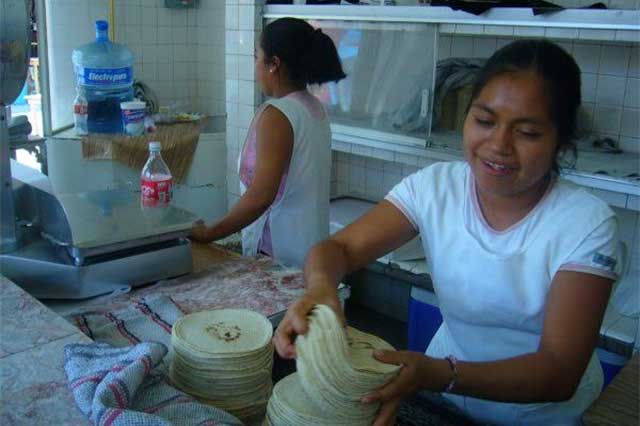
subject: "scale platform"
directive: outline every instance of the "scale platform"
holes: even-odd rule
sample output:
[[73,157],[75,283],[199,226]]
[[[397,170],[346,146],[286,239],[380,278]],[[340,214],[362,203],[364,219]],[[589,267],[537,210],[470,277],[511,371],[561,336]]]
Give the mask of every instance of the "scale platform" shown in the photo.
[[129,187],[78,192],[66,191],[62,188],[54,188],[46,175],[12,160],[13,192],[18,222],[28,226],[21,227],[21,237],[17,248],[0,254],[0,269],[3,274],[37,298],[50,299],[81,299],[118,291],[191,272],[192,268],[191,244],[186,238],[198,217],[190,212],[173,205],[157,208],[143,208],[140,204],[140,193]]
[[152,282],[189,273],[192,269],[191,244],[187,238],[179,238],[152,244],[135,247],[92,258],[87,258],[84,264],[77,266],[65,249],[52,245],[49,241],[40,238],[10,253],[0,255],[0,268],[3,274],[38,299],[82,299],[113,292],[126,292],[133,287]]

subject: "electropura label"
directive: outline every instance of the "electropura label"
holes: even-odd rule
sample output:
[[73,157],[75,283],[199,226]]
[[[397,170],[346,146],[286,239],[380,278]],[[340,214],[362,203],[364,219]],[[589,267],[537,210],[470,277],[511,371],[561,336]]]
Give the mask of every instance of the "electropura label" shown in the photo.
[[78,84],[85,86],[105,87],[108,86],[124,86],[132,84],[133,80],[133,72],[132,67],[112,68],[93,68],[77,67],[76,75],[77,75]]
[[172,192],[172,179],[157,181],[145,180],[147,179],[141,179],[141,201],[142,207],[163,207],[168,206],[171,200]]

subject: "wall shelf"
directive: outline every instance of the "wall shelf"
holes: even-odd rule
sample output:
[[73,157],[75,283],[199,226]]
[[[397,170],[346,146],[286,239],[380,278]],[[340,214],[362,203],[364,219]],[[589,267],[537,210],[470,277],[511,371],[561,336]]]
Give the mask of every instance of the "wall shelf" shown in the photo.
[[[421,159],[429,161],[457,161],[463,159],[463,154],[459,149],[436,146],[438,142],[431,146],[424,148],[398,144],[369,139],[365,137],[338,133],[333,133],[332,150],[357,155],[410,164],[416,166],[421,165]],[[563,169],[562,174],[564,178],[577,184],[590,188],[592,192],[612,206],[633,210],[640,211],[640,179],[620,177],[596,173],[592,170],[568,169]],[[640,169],[640,155],[631,153],[617,154],[611,154],[591,152],[578,152],[578,167],[588,167],[589,163],[611,164],[611,156],[615,156],[616,162],[621,160],[631,166],[635,164],[637,169]]]
[[584,9],[567,9],[535,16],[530,8],[493,8],[478,16],[462,11],[455,11],[448,7],[436,6],[298,6],[271,5],[264,8],[264,19],[274,19],[289,16],[307,20],[333,20],[401,23],[423,23],[440,24],[440,33],[453,34],[515,36],[531,36],[578,39],[596,41],[617,41],[636,42],[640,41],[640,10]]

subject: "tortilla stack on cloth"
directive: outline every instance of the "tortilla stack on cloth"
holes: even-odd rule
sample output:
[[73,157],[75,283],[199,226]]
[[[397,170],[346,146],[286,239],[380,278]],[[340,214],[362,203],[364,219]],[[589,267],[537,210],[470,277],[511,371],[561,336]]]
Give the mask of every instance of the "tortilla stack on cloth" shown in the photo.
[[170,379],[175,386],[193,396],[200,401],[229,412],[248,423],[262,420],[272,389],[273,346],[271,342],[274,327],[265,316],[253,311],[242,309],[222,309],[194,313],[183,317],[174,324],[171,339],[174,355],[170,369]]

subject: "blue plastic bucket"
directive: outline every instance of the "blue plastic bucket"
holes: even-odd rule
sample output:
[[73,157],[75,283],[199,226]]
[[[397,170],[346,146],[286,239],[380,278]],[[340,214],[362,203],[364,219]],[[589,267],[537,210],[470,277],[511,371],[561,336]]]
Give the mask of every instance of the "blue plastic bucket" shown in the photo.
[[601,348],[596,348],[596,352],[600,362],[603,372],[604,378],[603,389],[610,383],[624,366],[628,360],[628,358],[624,356],[605,350]]
[[438,329],[442,322],[442,316],[438,307],[428,303],[420,301],[411,297],[409,303],[408,334],[408,349],[412,351],[424,352]]

